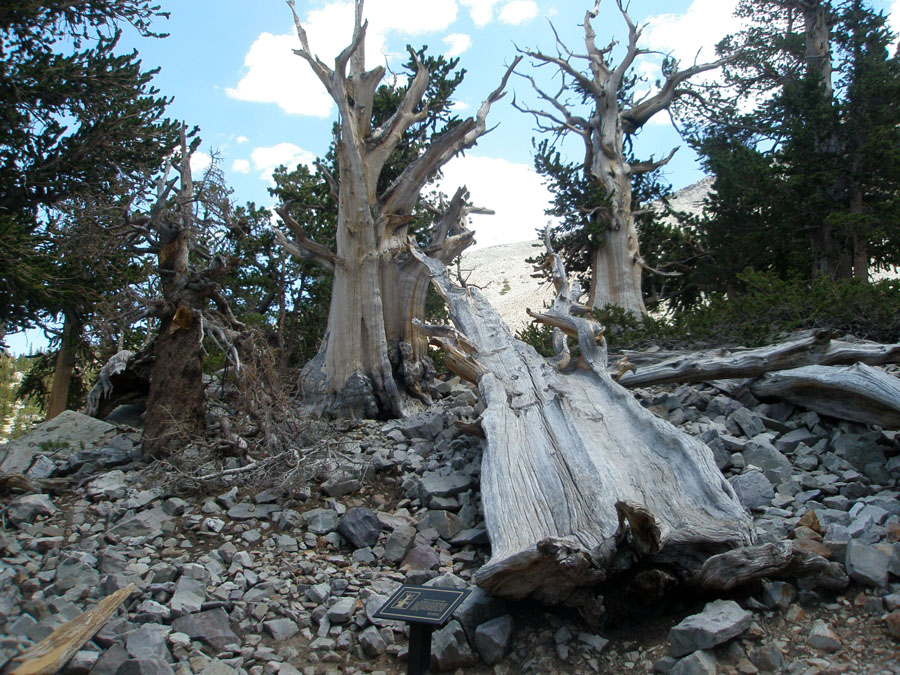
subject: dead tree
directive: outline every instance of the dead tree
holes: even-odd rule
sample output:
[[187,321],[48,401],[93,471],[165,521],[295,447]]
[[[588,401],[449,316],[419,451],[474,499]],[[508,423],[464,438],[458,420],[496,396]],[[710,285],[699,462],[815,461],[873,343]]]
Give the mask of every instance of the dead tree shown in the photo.
[[[609,58],[616,42],[600,48],[591,22],[594,12],[586,12],[584,20],[586,55],[573,52],[557,38],[557,55],[528,50],[522,50],[540,66],[555,66],[560,73],[560,86],[555,94],[546,92],[532,76],[526,76],[546,108],[529,108],[517,105],[517,109],[534,115],[538,130],[559,136],[574,133],[583,139],[585,151],[584,170],[605,192],[609,200],[608,208],[598,209],[594,214],[603,227],[602,243],[593,253],[588,305],[599,308],[614,304],[640,317],[646,314],[641,291],[642,271],[648,267],[641,255],[632,206],[632,178],[637,174],[652,172],[670,162],[677,148],[662,159],[631,163],[626,160],[625,137],[636,133],[656,114],[667,109],[679,97],[686,93],[680,86],[695,75],[719,67],[722,61],[695,65],[668,73],[659,91],[637,101],[621,99],[622,89],[636,58],[651,52],[638,46],[642,29],[634,23],[620,0],[615,0],[629,30],[626,51],[618,65],[611,64]],[[582,93],[589,98],[592,108],[586,116],[578,115],[575,108]],[[589,72],[583,72],[575,63],[576,59],[590,63]],[[574,104],[566,97],[576,91]]]
[[[126,219],[133,237],[144,242],[146,246],[133,249],[140,254],[152,253],[156,256],[162,297],[151,302],[147,314],[160,320],[152,347],[154,361],[151,370],[142,445],[144,455],[151,458],[165,455],[172,449],[172,445],[203,434],[205,409],[202,363],[205,338],[217,343],[232,363],[239,367],[240,361],[235,343],[242,324],[235,319],[220,289],[219,282],[227,271],[227,262],[222,256],[204,255],[208,266],[200,269],[191,258],[198,256],[199,219],[196,212],[196,203],[202,196],[194,184],[190,166],[191,155],[199,143],[199,138],[189,144],[183,127],[181,133],[181,150],[177,168],[170,162],[157,180],[155,199],[146,213],[128,214]],[[212,300],[219,311],[214,314],[208,307]],[[219,211],[227,217],[228,207]],[[169,178],[174,169],[178,175]]]
[[[581,590],[628,571],[636,585],[662,589],[677,583],[721,589],[731,582],[722,570],[739,563],[747,578],[780,572],[805,574],[830,587],[841,587],[847,579],[838,567],[786,544],[753,547],[754,534],[751,519],[718,469],[707,446],[646,410],[607,373],[603,330],[592,318],[575,316],[586,309],[577,303],[580,289],[569,287],[560,257],[554,255],[554,280],[559,294],[553,307],[543,315],[556,330],[557,357],[545,360],[530,346],[515,339],[481,293],[452,284],[442,263],[412,251],[428,267],[437,288],[446,301],[456,328],[420,326],[446,352],[448,368],[477,384],[485,409],[480,420],[486,439],[481,478],[482,500],[493,557],[476,573],[476,582],[490,593],[512,598],[532,597],[546,602],[574,604],[588,617],[603,614],[602,599]],[[563,333],[577,336],[581,356],[573,373]]]
[[[459,122],[440,135],[379,194],[378,180],[384,166],[410,126],[424,119],[427,112],[419,105],[429,83],[429,72],[416,56],[417,71],[396,111],[379,128],[372,128],[373,98],[386,70],[380,66],[366,71],[364,50],[367,22],[363,22],[363,0],[356,0],[353,39],[338,56],[332,69],[313,54],[296,11],[294,16],[301,47],[294,52],[308,62],[337,105],[339,116],[336,147],[339,176],[327,176],[339,208],[335,251],[311,240],[283,207],[278,211],[293,238],[286,249],[307,259],[314,259],[335,275],[326,335],[318,355],[305,366],[300,382],[310,411],[327,416],[394,417],[403,415],[402,390],[406,381],[415,392],[417,373],[422,371],[427,344],[412,328],[412,318],[423,316],[428,279],[422,268],[405,252],[410,218],[420,192],[430,176],[459,152],[470,147],[487,131],[486,120],[491,105],[501,97],[507,81],[519,58],[507,69],[498,88],[483,102],[476,116]],[[464,220],[464,192],[457,192],[446,215],[435,224],[428,253],[448,263],[471,243],[472,234],[458,225]]]

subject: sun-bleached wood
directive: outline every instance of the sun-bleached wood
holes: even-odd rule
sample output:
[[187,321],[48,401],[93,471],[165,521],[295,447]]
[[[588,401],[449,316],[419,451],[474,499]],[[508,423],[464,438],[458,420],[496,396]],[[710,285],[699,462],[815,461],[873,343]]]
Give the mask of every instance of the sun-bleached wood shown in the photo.
[[777,344],[755,349],[718,350],[681,354],[656,364],[640,367],[618,379],[619,383],[628,388],[679,382],[697,382],[724,379],[754,377],[770,372],[814,365],[845,365],[859,362],[871,365],[881,365],[891,363],[900,363],[900,344],[884,345],[870,342],[833,340],[827,331],[817,331],[808,335]]
[[[453,284],[440,261],[412,252],[428,266],[434,283],[446,301],[458,333],[429,331],[435,340],[457,344],[457,351],[477,366],[478,387],[485,409],[480,420],[487,439],[481,477],[482,500],[492,551],[490,561],[476,573],[475,581],[489,593],[511,598],[532,597],[550,603],[564,602],[585,608],[597,599],[583,590],[636,563],[663,566],[687,577],[695,577],[707,556],[753,543],[752,521],[715,465],[709,448],[648,411],[606,373],[606,352],[599,325],[594,320],[563,314],[574,302],[557,255],[557,301],[548,314],[578,335],[582,367],[567,375],[560,371],[558,359],[544,360],[532,347],[516,339],[480,292]],[[462,338],[469,347],[459,347]]]
[[784,400],[828,416],[894,429],[900,428],[900,379],[894,376],[862,363],[844,367],[810,366],[765,374],[749,386],[752,394],[761,399],[774,399]]

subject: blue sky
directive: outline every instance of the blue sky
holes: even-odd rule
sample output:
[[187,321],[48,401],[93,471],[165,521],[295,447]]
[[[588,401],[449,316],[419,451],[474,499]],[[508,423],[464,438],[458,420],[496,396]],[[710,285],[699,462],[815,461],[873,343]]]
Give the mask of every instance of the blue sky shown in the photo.
[[[282,0],[159,0],[172,17],[154,26],[170,36],[157,41],[126,33],[121,46],[139,50],[145,68],[161,68],[154,82],[163,95],[173,98],[168,114],[200,127],[203,144],[194,164],[199,172],[212,154],[218,155],[237,202],[273,206],[267,191],[273,169],[281,164],[292,167],[324,153],[330,142],[335,109],[303,60],[290,51],[299,46],[290,11]],[[370,22],[367,45],[367,65],[384,64],[397,71],[405,60],[405,44],[428,45],[430,52],[458,56],[468,75],[458,91],[460,115],[473,115],[482,99],[495,87],[506,66],[516,55],[515,46],[554,51],[553,25],[570,49],[584,52],[582,23],[586,9],[594,8],[592,0],[367,0],[364,13]],[[497,215],[472,217],[478,247],[532,239],[536,229],[546,224],[547,191],[532,168],[533,119],[511,108],[513,92],[520,102],[537,103],[527,81],[513,77],[507,97],[493,106],[488,123],[500,125],[463,156],[445,167],[443,189],[451,195],[459,184],[468,185],[474,203],[495,210]],[[684,64],[712,59],[714,43],[739,27],[732,15],[736,0],[632,0],[629,11],[634,20],[645,25],[641,45],[677,56]],[[312,48],[327,63],[348,43],[352,27],[352,0],[297,0],[297,11],[309,35]],[[642,131],[635,146],[642,158],[664,156],[673,146],[683,146],[665,170],[676,190],[702,177],[694,156],[674,131],[665,113],[658,114]],[[628,31],[613,0],[603,0],[593,25],[601,44],[625,39]],[[873,6],[891,12],[895,31],[900,25],[900,0],[874,0]],[[660,56],[649,56],[637,65],[641,72],[656,77]],[[567,146],[573,160],[583,156],[578,138]],[[14,338],[9,341],[14,352],[28,350],[27,340]],[[532,72],[526,60],[520,66],[521,72]]]
[[[157,27],[171,34],[166,40],[128,39],[127,45],[139,49],[146,67],[161,67],[156,83],[163,94],[174,97],[169,114],[201,127],[204,154],[196,160],[198,170],[210,154],[217,153],[238,201],[271,206],[267,190],[274,167],[311,161],[328,148],[335,109],[304,61],[290,51],[299,46],[289,8],[280,0],[201,0],[161,1],[171,18]],[[461,115],[473,114],[483,97],[494,88],[517,46],[553,51],[551,21],[568,47],[584,52],[582,18],[594,1],[548,0],[367,0],[364,12],[370,23],[367,45],[368,65],[383,64],[398,71],[405,58],[405,44],[428,45],[431,52],[458,56],[468,75],[458,91]],[[519,101],[537,102],[526,80],[513,78],[508,96],[493,107],[489,122],[500,126],[445,170],[444,191],[452,193],[459,184],[467,184],[477,205],[494,209],[498,214],[473,219],[478,246],[531,239],[536,228],[544,225],[547,193],[532,169],[533,120],[510,106],[513,91]],[[645,26],[642,45],[677,56],[684,63],[713,58],[712,45],[739,25],[731,15],[737,0],[632,0],[629,11],[634,19]],[[348,43],[352,26],[352,0],[297,0],[297,11],[309,35],[312,49],[328,63]],[[676,190],[698,180],[702,175],[690,150],[678,137],[664,112],[658,115],[642,130],[636,147],[641,155],[661,157],[677,144],[682,147],[665,171]],[[600,43],[626,39],[627,30],[613,0],[601,0],[599,17],[592,21]],[[648,56],[637,67],[652,77],[658,74],[659,56]],[[900,0],[875,0],[881,9],[900,9]],[[581,157],[578,139],[568,145],[573,159]],[[519,70],[531,71],[526,60]]]

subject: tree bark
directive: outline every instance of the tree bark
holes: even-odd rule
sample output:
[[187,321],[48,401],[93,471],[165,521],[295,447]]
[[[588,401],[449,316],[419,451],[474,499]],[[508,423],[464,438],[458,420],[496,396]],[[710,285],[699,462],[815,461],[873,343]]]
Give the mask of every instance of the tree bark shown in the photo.
[[63,330],[55,364],[47,412],[47,420],[52,419],[67,409],[71,380],[74,371],[76,354],[76,344],[80,331],[77,318],[73,315],[67,312],[64,316]]
[[582,367],[567,376],[558,370],[568,359],[544,360],[528,345],[514,339],[501,319],[478,291],[453,286],[440,262],[423,257],[460,333],[452,340],[445,329],[428,329],[433,339],[448,347],[460,371],[476,377],[485,408],[480,422],[487,438],[481,477],[482,500],[492,549],[491,560],[476,573],[475,581],[489,593],[511,598],[533,597],[545,602],[584,605],[582,587],[591,586],[635,566],[664,568],[677,577],[695,578],[708,555],[753,543],[751,520],[716,467],[708,447],[649,412],[606,373],[606,353],[600,328],[593,320],[570,316],[575,302],[562,290],[550,315],[578,335]]

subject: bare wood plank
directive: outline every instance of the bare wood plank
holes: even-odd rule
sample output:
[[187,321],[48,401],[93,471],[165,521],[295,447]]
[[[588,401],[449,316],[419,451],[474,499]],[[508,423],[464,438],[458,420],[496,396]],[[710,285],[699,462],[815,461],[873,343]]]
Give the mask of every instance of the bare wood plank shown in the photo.
[[757,349],[731,352],[727,350],[718,350],[681,355],[654,365],[642,367],[621,377],[619,383],[628,388],[676,382],[696,382],[723,379],[755,377],[771,372],[815,365],[844,365],[858,362],[873,365],[900,363],[900,344],[884,345],[866,342],[855,342],[831,340],[828,332],[817,332],[805,337]]
[[117,609],[135,589],[135,585],[131,584],[127,587],[119,590],[101,600],[96,607],[81,614],[58,628],[45,639],[17,656],[15,661],[21,663],[10,675],[51,675],[59,671],[85,643],[99,631]]
[[767,374],[750,385],[751,394],[762,399],[777,398],[809,409],[821,414],[867,424],[876,424],[885,428],[900,428],[900,379],[862,363],[844,367],[811,366]]

